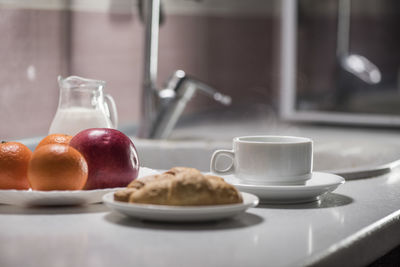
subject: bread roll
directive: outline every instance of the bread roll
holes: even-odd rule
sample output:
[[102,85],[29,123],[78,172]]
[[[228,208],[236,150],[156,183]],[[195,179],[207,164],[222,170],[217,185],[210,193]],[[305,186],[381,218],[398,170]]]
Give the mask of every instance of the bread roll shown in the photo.
[[114,199],[119,201],[135,203],[185,206],[208,205],[230,204],[243,202],[241,195],[235,187],[227,183],[220,177],[208,175],[204,175],[196,169],[183,167],[175,167],[162,174],[149,176],[138,179],[130,183],[126,189],[119,191],[114,194]]

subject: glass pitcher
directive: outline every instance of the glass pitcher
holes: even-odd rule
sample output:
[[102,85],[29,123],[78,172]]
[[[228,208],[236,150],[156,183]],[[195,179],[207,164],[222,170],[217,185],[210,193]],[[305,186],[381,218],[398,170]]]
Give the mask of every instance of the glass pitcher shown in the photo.
[[111,96],[102,92],[105,85],[104,81],[95,80],[83,78],[76,76],[71,76],[64,79],[59,75],[58,81],[60,92],[58,108],[49,130],[49,134],[57,133],[61,133],[70,135],[74,135],[84,129],[91,128],[117,128],[117,112],[115,102]]

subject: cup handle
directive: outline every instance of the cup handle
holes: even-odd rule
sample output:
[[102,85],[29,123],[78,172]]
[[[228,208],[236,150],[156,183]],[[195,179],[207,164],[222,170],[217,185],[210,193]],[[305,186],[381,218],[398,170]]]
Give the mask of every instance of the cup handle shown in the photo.
[[[231,174],[234,172],[234,151],[232,150],[216,150],[213,154],[211,158],[211,161],[210,168],[212,172],[218,174],[222,174],[226,175]],[[216,169],[218,168],[216,166],[217,158],[222,155],[224,155],[230,158],[232,161],[231,165],[227,168],[223,170]]]
[[[109,116],[112,124],[115,129],[118,127],[118,117],[116,105],[114,100],[112,96],[108,94],[105,94],[105,97],[107,108],[109,112]],[[110,108],[111,106],[111,110]]]

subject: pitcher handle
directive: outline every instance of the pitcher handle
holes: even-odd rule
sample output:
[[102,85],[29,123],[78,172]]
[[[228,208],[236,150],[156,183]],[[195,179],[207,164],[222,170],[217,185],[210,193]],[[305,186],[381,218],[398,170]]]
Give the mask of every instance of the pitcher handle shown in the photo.
[[[108,94],[105,94],[105,98],[107,107],[109,112],[109,116],[112,124],[113,126],[113,128],[117,129],[118,125],[118,116],[117,111],[116,104],[112,96]],[[111,106],[111,110],[110,108]]]

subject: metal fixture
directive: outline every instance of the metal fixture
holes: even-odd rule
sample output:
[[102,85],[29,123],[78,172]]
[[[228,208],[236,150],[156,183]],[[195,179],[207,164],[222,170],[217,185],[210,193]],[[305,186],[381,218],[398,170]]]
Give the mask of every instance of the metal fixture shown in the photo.
[[195,79],[187,76],[185,72],[181,70],[177,70],[170,78],[165,88],[159,91],[158,97],[160,101],[158,108],[158,112],[151,129],[150,134],[150,138],[164,139],[169,136],[183,111],[188,101],[192,98],[196,91],[198,91],[212,98],[216,101],[221,103],[224,105],[230,105],[231,101],[231,98],[218,92],[206,84]]
[[218,92],[206,84],[192,77],[187,76],[185,72],[181,70],[175,71],[163,89],[159,90],[157,86],[158,45],[161,8],[160,0],[140,0],[139,5],[145,26],[145,45],[144,72],[142,90],[142,114],[138,136],[142,138],[147,138],[156,139],[167,138],[170,134],[183,111],[188,101],[192,98],[196,91],[198,91],[210,96],[215,100],[225,105],[231,104],[231,98]]
[[338,5],[338,19],[337,46],[337,57],[340,65],[343,69],[352,74],[361,80],[368,84],[378,84],[381,80],[381,73],[377,66],[375,65],[369,60],[363,56],[349,53],[350,26],[351,8],[351,0],[339,0]]

